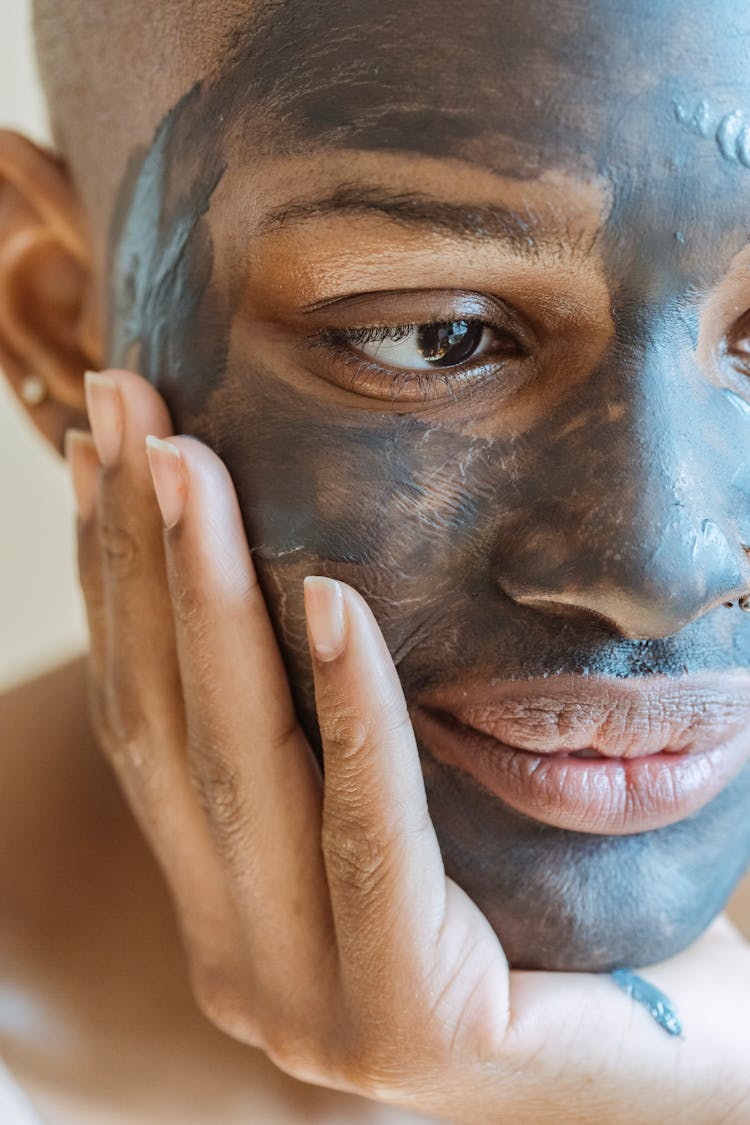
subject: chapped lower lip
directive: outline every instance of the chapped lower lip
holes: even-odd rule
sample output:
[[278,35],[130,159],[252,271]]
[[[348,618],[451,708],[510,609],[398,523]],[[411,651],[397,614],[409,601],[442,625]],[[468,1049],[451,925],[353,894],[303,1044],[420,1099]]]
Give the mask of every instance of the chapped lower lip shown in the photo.
[[562,754],[540,754],[511,747],[459,721],[453,714],[418,705],[412,715],[416,735],[433,757],[466,773],[515,810],[537,821],[572,831],[606,835],[625,835],[654,830],[677,822],[699,811],[723,790],[750,759],[750,730],[746,727],[729,735],[712,747],[693,753],[663,751],[642,757],[593,759],[572,757]]

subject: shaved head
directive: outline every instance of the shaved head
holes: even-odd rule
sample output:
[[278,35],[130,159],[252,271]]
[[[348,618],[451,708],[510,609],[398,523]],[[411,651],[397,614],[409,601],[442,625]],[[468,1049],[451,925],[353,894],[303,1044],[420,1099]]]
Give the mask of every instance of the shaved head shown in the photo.
[[68,165],[75,184],[86,207],[98,257],[106,256],[106,237],[117,188],[132,149],[149,142],[166,112],[197,79],[209,74],[221,58],[232,29],[246,21],[252,6],[241,0],[226,0],[220,5],[207,4],[201,0],[120,0],[104,5],[95,0],[33,0],[33,22],[40,73],[49,108],[54,143]]

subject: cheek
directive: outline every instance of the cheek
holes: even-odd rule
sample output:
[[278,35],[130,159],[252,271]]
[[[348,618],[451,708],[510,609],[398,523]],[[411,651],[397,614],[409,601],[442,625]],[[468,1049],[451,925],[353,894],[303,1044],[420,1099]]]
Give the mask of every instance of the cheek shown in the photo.
[[207,439],[227,464],[239,494],[251,541],[263,559],[281,559],[300,553],[335,566],[358,568],[372,576],[380,572],[391,591],[395,573],[401,586],[433,585],[436,579],[469,571],[475,576],[486,553],[487,517],[510,499],[498,495],[497,479],[503,458],[493,443],[464,435],[443,424],[414,417],[343,408],[336,415],[329,406],[275,378],[270,372],[244,365],[228,374],[209,402],[207,411],[193,423],[192,432]]
[[[306,574],[321,573],[347,581],[365,595],[380,623],[394,657],[399,663],[420,640],[452,636],[476,609],[476,592],[492,583],[493,526],[498,511],[511,497],[499,493],[497,480],[507,478],[507,461],[493,444],[414,417],[344,409],[339,414],[259,367],[233,362],[202,413],[189,421],[190,432],[209,443],[223,459],[234,481],[256,565],[302,712],[310,711],[310,679],[301,585]],[[431,664],[442,661],[432,644]]]

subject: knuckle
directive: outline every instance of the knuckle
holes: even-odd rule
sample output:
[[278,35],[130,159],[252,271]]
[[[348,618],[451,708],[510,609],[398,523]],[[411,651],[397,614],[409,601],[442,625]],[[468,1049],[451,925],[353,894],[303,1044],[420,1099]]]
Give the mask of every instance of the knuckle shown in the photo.
[[391,1047],[377,1046],[371,1042],[360,1050],[349,1048],[343,1061],[339,1064],[341,1074],[347,1088],[374,1101],[396,1101],[404,1091],[403,1058],[410,1058],[410,1070],[408,1088],[410,1094],[414,1094],[414,1086],[417,1081],[413,1047],[406,1044],[404,1052],[398,1052]]
[[348,1006],[340,1002],[332,1009],[330,995],[305,996],[288,992],[285,998],[268,1005],[267,1017],[263,1021],[263,1050],[278,1068],[299,1081],[318,1084],[335,1089],[353,1089],[346,1076],[346,1062],[351,1051],[351,1033],[355,1030],[349,1018]]
[[145,716],[137,703],[120,694],[110,692],[110,705],[107,711],[108,732],[111,740],[123,747],[135,749],[145,746],[149,739],[149,730]]
[[387,834],[365,825],[364,820],[332,815],[329,811],[324,816],[322,828],[322,845],[327,869],[336,882],[356,894],[370,897],[376,894],[387,879],[394,860],[394,843]]
[[150,774],[152,770],[151,756],[146,752],[150,741],[150,735],[143,712],[135,704],[127,704],[115,694],[109,685],[90,676],[88,683],[88,709],[95,735],[102,751],[117,773],[130,772],[135,768],[140,774]]
[[143,784],[149,782],[155,773],[154,764],[148,750],[148,742],[144,726],[130,718],[122,722],[122,712],[108,711],[102,729],[102,744],[105,755],[117,773],[121,774],[137,772]]
[[411,734],[411,719],[405,707],[396,705],[382,709],[374,716],[345,700],[330,687],[319,694],[317,706],[321,734],[326,745],[345,759],[369,751],[384,739],[396,741]]
[[325,1059],[323,1046],[319,1035],[315,1037],[301,1034],[287,1020],[281,1025],[277,1020],[263,1032],[263,1050],[274,1064],[285,1073],[300,1081],[325,1081],[330,1079],[332,1068]]
[[401,1085],[396,1074],[390,1068],[377,1066],[367,1063],[360,1063],[356,1070],[354,1080],[359,1093],[366,1098],[375,1101],[393,1101],[397,1099]]
[[110,520],[104,519],[98,523],[98,535],[101,552],[108,572],[118,578],[123,579],[131,576],[137,568],[140,556],[140,551],[137,539],[132,533],[122,526]]
[[271,1005],[263,1002],[262,989],[254,998],[248,984],[241,980],[236,970],[210,960],[191,964],[191,987],[198,1008],[209,1022],[234,1039],[262,1050],[276,1066],[287,1074],[302,1081],[326,1080],[335,1070],[326,1056],[325,1035],[321,1034],[321,1021],[315,1021],[314,1028],[292,1008],[276,997]]
[[174,616],[178,624],[195,631],[200,629],[207,611],[207,603],[204,594],[194,585],[182,576],[177,574],[172,567],[170,575],[170,592]]
[[372,733],[371,726],[363,717],[360,710],[342,702],[338,699],[324,693],[318,704],[319,722],[324,743],[332,751],[340,756],[353,755],[363,752],[371,741]]
[[227,971],[225,967],[205,962],[191,964],[191,989],[198,1008],[210,1023],[233,1038],[253,1046],[264,1046],[263,1040],[248,1002],[245,989],[239,986],[233,973]]
[[190,776],[200,803],[224,846],[230,845],[234,851],[240,850],[247,838],[246,812],[241,797],[240,781],[236,767],[223,755],[204,746],[198,751],[191,749],[189,761]]

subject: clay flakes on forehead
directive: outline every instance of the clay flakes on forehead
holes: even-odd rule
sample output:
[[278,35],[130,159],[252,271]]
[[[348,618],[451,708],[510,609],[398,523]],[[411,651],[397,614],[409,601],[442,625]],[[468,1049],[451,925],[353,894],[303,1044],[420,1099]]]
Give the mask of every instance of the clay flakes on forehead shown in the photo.
[[[336,0],[287,0],[265,6],[237,39],[234,56],[227,65],[246,104],[275,119],[277,143],[351,144],[355,135],[361,147],[419,149],[437,154],[452,152],[493,131],[506,132],[519,143],[555,145],[574,152],[602,137],[613,114],[697,58],[704,60],[706,35],[714,42],[714,58],[725,60],[724,68],[712,67],[723,81],[727,73],[743,73],[736,52],[722,37],[726,5],[704,5],[677,18],[673,5],[630,4],[626,21],[616,0],[582,0],[562,6],[507,0],[477,0],[458,12],[442,0],[425,0],[417,7],[386,0],[375,6],[363,0],[342,7]],[[748,17],[737,10],[735,23],[748,24]]]

